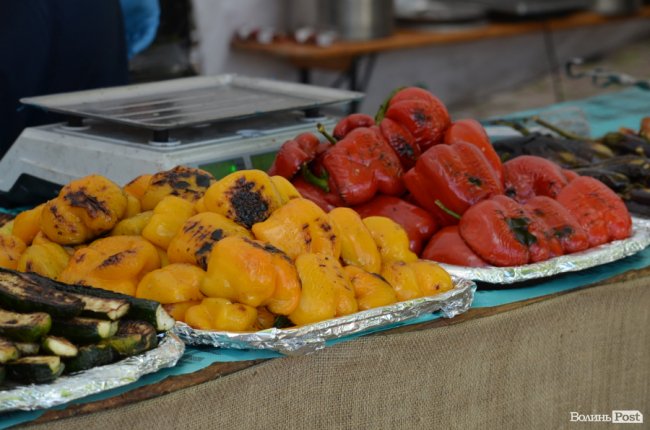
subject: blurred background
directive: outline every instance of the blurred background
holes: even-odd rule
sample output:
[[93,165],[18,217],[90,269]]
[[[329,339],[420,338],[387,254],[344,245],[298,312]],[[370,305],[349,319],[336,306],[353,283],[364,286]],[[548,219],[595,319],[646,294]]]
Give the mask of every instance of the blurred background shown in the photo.
[[[295,45],[325,49],[342,44],[370,43],[403,31],[422,31],[454,36],[485,30],[485,35],[458,41],[387,50],[356,58],[355,88],[368,93],[358,110],[372,114],[391,89],[406,85],[420,85],[432,91],[446,103],[453,115],[482,118],[600,93],[609,90],[596,87],[588,79],[569,80],[563,70],[564,63],[575,56],[586,59],[585,68],[603,67],[643,78],[650,75],[650,28],[645,12],[649,3],[638,0],[483,0],[479,1],[387,0],[159,0],[159,24],[153,43],[130,59],[130,79],[135,82],[158,80],[201,74],[233,73],[293,81],[305,80],[301,69],[280,55],[270,55],[245,48],[245,44],[274,46]],[[323,67],[310,69],[309,82],[319,85],[350,88],[348,70],[333,70]],[[609,18],[597,25],[553,26],[543,24],[587,13]],[[495,24],[499,29],[510,24],[522,29],[537,25],[537,30],[513,31],[508,35],[490,36]],[[645,19],[630,19],[641,12]],[[233,47],[233,39],[241,42]]]

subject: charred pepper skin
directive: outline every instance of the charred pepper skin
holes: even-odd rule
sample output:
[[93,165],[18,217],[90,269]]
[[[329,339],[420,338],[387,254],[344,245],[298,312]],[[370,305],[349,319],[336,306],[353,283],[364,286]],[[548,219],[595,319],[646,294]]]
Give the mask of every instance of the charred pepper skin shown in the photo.
[[272,176],[278,175],[290,180],[299,172],[302,166],[310,162],[316,157],[318,148],[320,142],[317,136],[312,133],[303,133],[286,142],[282,145],[272,165],[268,170],[268,174]]
[[547,196],[553,198],[557,196],[564,186],[569,182],[560,167],[556,164],[543,158],[535,156],[524,155],[512,159],[504,163],[504,178],[505,194],[522,204],[536,196]]
[[461,215],[473,205],[492,196],[503,194],[503,187],[497,174],[480,149],[470,143],[460,142],[449,145],[437,145],[426,151],[418,160],[415,167],[404,176],[406,186],[420,206],[430,211],[441,225],[448,225],[455,224],[456,220],[441,211],[437,201],[456,214]]
[[501,160],[499,156],[494,149],[486,132],[482,125],[477,121],[473,119],[461,119],[452,123],[445,133],[444,140],[444,144],[453,144],[459,142],[464,142],[472,144],[481,150],[483,154],[492,166],[500,182],[503,182],[503,168]]
[[625,239],[631,235],[632,224],[630,215],[622,199],[604,184],[596,179],[584,175],[572,181],[560,191],[557,197],[557,201],[576,217],[579,224],[587,233],[590,245],[595,246],[615,240]]
[[331,188],[338,193],[345,204],[350,205],[360,204],[369,200],[378,192],[390,195],[401,195],[404,191],[404,186],[401,178],[403,171],[397,156],[376,128],[355,128],[346,137],[328,150],[323,157],[323,166],[329,174],[329,180]]

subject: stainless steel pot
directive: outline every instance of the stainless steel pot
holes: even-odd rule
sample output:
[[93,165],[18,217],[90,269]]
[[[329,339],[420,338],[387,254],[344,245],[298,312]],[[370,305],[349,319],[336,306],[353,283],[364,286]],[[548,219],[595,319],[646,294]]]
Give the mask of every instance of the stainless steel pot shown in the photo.
[[390,36],[394,30],[394,15],[393,0],[319,0],[319,15],[326,27],[335,31],[340,39],[347,40],[367,40]]

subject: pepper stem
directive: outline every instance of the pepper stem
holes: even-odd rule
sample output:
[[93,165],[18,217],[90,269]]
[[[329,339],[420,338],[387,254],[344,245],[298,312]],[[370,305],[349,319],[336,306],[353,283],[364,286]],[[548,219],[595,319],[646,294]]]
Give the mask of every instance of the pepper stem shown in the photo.
[[455,218],[460,220],[461,216],[457,213],[451,210],[444,205],[440,200],[436,199],[434,203],[442,210],[449,215]]
[[375,122],[378,126],[384,118],[391,100],[396,93],[405,88],[405,87],[401,86],[394,89],[383,102],[380,106],[375,116]]
[[318,123],[317,125],[317,129],[331,144],[335,145],[338,141],[329,133],[327,131],[322,123]]
[[552,124],[537,116],[532,116],[531,120],[546,128],[555,132],[561,136],[568,139],[582,141],[588,141],[592,139],[582,136],[581,136],[563,129],[553,124]]
[[301,173],[303,178],[309,183],[321,189],[326,192],[330,191],[328,182],[329,176],[326,171],[322,177],[316,176],[309,168],[306,163],[301,166]]

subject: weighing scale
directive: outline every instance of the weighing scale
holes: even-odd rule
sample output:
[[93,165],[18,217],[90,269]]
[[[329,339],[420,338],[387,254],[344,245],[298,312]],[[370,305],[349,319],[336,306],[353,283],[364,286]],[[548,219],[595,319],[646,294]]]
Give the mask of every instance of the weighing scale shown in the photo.
[[257,168],[265,170],[270,166],[279,147],[286,141],[303,132],[316,132],[316,122],[331,128],[335,125],[337,118],[322,115],[321,107],[360,100],[364,95],[360,93],[301,84],[231,75],[219,75],[187,78],[151,83],[34,97],[22,99],[22,103],[66,115],[68,122],[26,128],[0,162],[0,194],[20,204],[27,194],[39,193],[41,200],[53,197],[60,186],[74,179],[95,173],[101,174],[121,185],[144,173],[152,173],[182,165],[201,167],[219,178],[239,169]]

